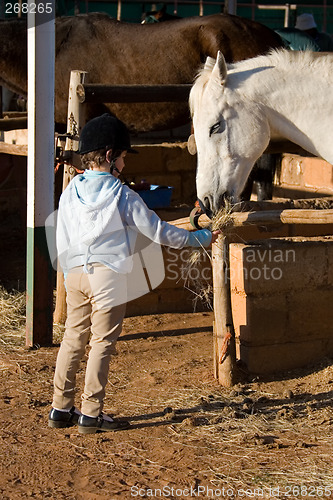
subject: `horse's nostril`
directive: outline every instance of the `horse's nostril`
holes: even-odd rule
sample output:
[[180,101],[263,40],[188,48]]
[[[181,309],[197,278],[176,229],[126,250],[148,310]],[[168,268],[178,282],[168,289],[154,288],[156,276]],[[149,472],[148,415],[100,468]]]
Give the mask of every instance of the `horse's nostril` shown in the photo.
[[218,209],[223,208],[230,208],[232,204],[232,197],[227,191],[218,197]]
[[213,216],[213,214],[211,199],[209,197],[205,197],[204,199],[205,211],[206,214],[211,220]]
[[211,206],[210,199],[207,197],[205,197],[204,200],[204,205],[206,210],[211,210]]
[[207,196],[203,198],[203,202],[200,198],[198,201],[199,201],[199,205],[202,211],[210,218],[212,218],[211,204],[210,200],[211,199]]
[[220,207],[225,207],[228,202],[228,196],[227,192],[225,192],[221,195],[220,195],[218,203],[219,208]]

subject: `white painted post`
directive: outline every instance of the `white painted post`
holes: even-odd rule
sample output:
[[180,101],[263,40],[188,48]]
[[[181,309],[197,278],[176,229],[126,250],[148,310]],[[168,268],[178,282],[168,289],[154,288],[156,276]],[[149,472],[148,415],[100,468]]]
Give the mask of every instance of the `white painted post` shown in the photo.
[[41,5],[49,6],[49,12],[38,12],[29,1],[28,26],[28,165],[27,200],[27,299],[26,342],[27,346],[52,344],[53,276],[52,267],[48,253],[45,230],[45,220],[54,211],[54,72],[55,50],[55,24],[54,20],[55,0],[49,2]]
[[[77,85],[87,83],[88,77],[88,73],[83,71],[76,70],[72,70],[70,78],[67,123],[67,133],[71,134],[75,139],[66,138],[65,151],[76,151],[78,148],[78,139],[85,122],[85,105],[80,103],[76,91]],[[54,314],[54,322],[60,324],[65,324],[67,314],[66,299],[66,293],[64,283],[64,275],[59,269],[57,273],[56,294],[56,302]],[[80,156],[74,153],[70,155],[69,164],[65,163],[64,166],[62,191],[64,191],[70,181],[74,178],[75,172],[73,166],[80,167],[81,163]]]
[[72,165],[80,169],[81,165],[81,157],[72,151],[77,151],[79,143],[79,137],[86,120],[86,105],[80,103],[77,93],[77,86],[88,83],[88,72],[77,70],[72,70],[70,76],[68,105],[67,122],[67,133],[71,135],[74,138],[66,138],[65,151],[70,151],[69,162],[64,164],[63,188],[64,190],[73,178],[75,174],[74,170]]

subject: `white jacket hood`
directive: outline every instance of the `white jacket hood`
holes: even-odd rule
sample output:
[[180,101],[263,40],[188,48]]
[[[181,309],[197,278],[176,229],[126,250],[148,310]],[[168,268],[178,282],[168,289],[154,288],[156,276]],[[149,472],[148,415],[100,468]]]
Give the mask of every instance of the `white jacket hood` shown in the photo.
[[124,227],[119,215],[119,211],[118,206],[122,191],[122,186],[121,182],[110,174],[103,175],[99,172],[97,176],[93,171],[86,171],[84,175],[76,177],[72,183],[68,186],[68,191],[70,209],[74,212],[80,212],[80,218],[78,218],[80,238],[81,242],[87,245],[93,244],[106,230],[112,219],[114,228],[115,232]]

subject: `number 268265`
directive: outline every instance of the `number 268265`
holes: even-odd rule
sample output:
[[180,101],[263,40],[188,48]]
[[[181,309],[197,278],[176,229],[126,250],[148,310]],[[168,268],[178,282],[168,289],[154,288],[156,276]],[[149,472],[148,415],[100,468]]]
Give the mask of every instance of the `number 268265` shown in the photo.
[[50,2],[45,3],[41,2],[36,3],[32,2],[19,4],[21,3],[5,3],[5,14],[20,14],[18,13],[27,14],[34,14],[38,13],[41,14],[43,13],[52,14],[53,8],[53,4]]

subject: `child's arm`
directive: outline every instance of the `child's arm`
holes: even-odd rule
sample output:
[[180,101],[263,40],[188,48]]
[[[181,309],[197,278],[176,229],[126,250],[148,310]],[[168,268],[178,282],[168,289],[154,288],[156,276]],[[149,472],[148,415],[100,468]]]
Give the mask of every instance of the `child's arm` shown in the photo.
[[200,230],[191,232],[181,228],[178,228],[161,220],[155,212],[149,209],[138,194],[129,190],[127,194],[125,217],[126,224],[137,231],[143,234],[153,241],[163,245],[170,246],[174,248],[182,248],[186,246],[199,247],[208,247],[212,242],[216,240],[218,233],[216,234],[207,229]]

